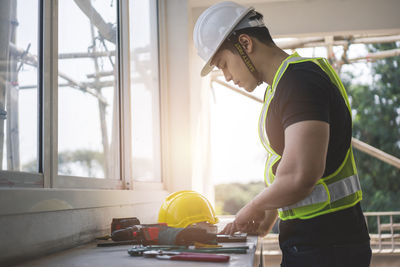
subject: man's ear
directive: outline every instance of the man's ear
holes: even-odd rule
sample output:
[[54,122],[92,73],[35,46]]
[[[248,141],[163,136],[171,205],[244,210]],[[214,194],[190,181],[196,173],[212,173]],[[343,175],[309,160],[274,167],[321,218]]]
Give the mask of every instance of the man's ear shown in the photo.
[[241,34],[238,39],[240,43],[246,52],[246,53],[250,53],[252,52],[254,48],[253,46],[254,44],[250,36],[246,34]]

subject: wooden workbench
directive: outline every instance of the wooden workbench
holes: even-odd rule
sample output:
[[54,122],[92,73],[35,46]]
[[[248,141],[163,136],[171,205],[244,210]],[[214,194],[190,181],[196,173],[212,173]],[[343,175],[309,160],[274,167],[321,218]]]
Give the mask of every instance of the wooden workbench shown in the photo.
[[128,245],[111,247],[97,247],[95,243],[91,243],[58,253],[54,254],[32,261],[26,262],[19,266],[55,266],[59,267],[84,266],[94,266],[98,267],[105,266],[115,266],[122,267],[126,266],[151,267],[183,267],[187,266],[196,267],[208,266],[241,267],[257,267],[262,266],[262,242],[257,236],[248,236],[246,243],[221,243],[224,247],[249,245],[249,249],[247,254],[230,254],[230,261],[226,263],[216,263],[184,261],[161,260],[153,258],[135,257],[129,256],[127,250],[133,246]]

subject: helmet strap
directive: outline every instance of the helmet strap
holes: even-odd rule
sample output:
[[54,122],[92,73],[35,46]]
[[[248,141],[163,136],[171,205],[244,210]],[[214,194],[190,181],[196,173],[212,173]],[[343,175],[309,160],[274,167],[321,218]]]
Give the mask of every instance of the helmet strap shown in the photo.
[[250,58],[247,53],[246,53],[244,48],[240,42],[239,43],[238,37],[237,37],[235,32],[233,32],[231,36],[234,36],[236,40],[232,40],[229,36],[227,40],[230,41],[238,52],[241,58],[250,72],[255,78],[257,82],[257,86],[258,85],[262,84],[262,80],[260,75],[258,71],[256,69]]

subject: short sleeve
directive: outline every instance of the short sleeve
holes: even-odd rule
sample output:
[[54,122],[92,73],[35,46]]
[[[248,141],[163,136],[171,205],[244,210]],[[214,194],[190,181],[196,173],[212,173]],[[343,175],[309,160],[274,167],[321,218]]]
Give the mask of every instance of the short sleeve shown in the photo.
[[283,129],[285,129],[289,126],[300,121],[313,120],[323,121],[328,123],[330,122],[329,105],[329,94],[328,90],[331,86],[323,75],[315,71],[299,69],[290,71],[283,76],[277,91],[279,100],[277,113],[280,118]]

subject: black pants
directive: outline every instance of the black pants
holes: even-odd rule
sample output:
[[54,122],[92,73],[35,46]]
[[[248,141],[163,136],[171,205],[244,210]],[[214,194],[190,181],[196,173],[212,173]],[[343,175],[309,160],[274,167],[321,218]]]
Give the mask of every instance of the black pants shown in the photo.
[[343,245],[335,245],[324,247],[317,246],[291,245],[281,244],[282,256],[282,261],[281,266],[284,267],[347,267],[365,267],[370,266],[371,256],[372,253],[369,242],[368,243]]

